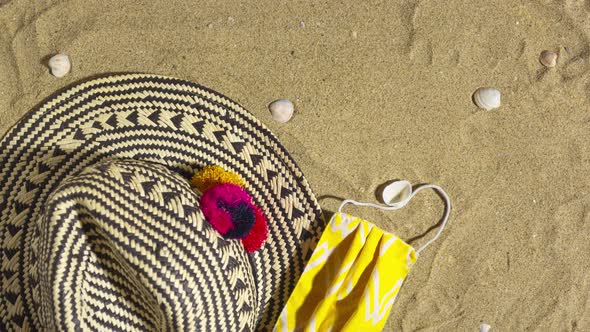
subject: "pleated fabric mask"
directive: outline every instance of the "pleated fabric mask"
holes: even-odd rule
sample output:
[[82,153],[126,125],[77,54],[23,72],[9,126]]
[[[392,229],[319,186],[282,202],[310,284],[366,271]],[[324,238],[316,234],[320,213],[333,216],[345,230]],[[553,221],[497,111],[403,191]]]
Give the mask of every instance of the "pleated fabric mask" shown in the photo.
[[[326,227],[305,269],[280,316],[273,331],[378,331],[382,330],[405,278],[422,251],[439,237],[448,220],[451,207],[449,197],[442,188],[434,185],[424,185],[411,192],[403,199],[385,206],[349,200],[343,202]],[[395,210],[403,207],[420,191],[429,188],[437,191],[445,201],[445,211],[441,225],[435,236],[416,250],[394,234],[384,231],[369,221],[341,212],[345,205],[350,204],[373,207],[385,210]]]

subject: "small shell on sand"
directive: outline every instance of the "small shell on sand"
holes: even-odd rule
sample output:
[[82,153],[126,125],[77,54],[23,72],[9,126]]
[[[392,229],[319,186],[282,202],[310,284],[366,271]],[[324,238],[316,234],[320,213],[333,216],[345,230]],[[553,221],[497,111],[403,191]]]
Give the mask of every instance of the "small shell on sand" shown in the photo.
[[501,103],[501,93],[497,89],[489,87],[483,87],[476,90],[473,95],[473,100],[476,105],[481,108],[487,110],[491,110],[500,107]]
[[540,53],[539,60],[542,65],[549,68],[555,67],[557,63],[557,60],[559,56],[559,54],[550,50],[545,50]]
[[482,332],[486,332],[490,331],[491,327],[490,325],[483,323],[480,326],[480,327],[479,331]]
[[280,99],[275,101],[274,101],[269,105],[269,109],[272,115],[273,119],[281,123],[285,123],[289,121],[293,115],[294,111],[294,106],[292,102],[288,100],[284,99]]
[[392,182],[386,186],[383,190],[382,195],[382,201],[386,204],[391,206],[400,205],[405,205],[409,199],[412,193],[412,186],[410,182],[402,180]]
[[71,71],[71,65],[69,57],[65,54],[56,54],[49,59],[48,65],[51,71],[52,75],[59,78],[63,77]]

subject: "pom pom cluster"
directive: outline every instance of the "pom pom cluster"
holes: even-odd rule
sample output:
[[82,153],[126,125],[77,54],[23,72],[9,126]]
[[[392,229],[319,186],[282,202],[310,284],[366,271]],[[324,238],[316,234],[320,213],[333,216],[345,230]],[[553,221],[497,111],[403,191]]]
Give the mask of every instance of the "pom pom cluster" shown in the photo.
[[259,207],[255,205],[251,197],[244,188],[245,183],[239,175],[225,170],[219,166],[208,166],[193,176],[192,184],[203,193],[200,200],[201,209],[205,217],[215,230],[222,234],[225,238],[241,240],[247,252],[251,253],[262,247],[268,234],[267,219]]

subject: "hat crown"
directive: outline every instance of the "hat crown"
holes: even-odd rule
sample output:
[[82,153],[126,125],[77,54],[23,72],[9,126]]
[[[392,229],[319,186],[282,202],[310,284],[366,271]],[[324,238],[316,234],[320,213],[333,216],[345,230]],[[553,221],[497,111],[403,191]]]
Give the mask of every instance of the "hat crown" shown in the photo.
[[[113,326],[104,318],[116,316],[130,328],[147,328],[151,330],[205,330],[210,319],[222,319],[236,322],[242,317],[250,317],[249,326],[254,324],[255,291],[252,273],[245,250],[237,241],[225,240],[199,217],[198,194],[193,191],[187,180],[162,165],[138,160],[110,160],[86,168],[78,174],[65,178],[50,195],[38,223],[39,239],[36,244],[38,257],[37,272],[40,277],[40,299],[39,316],[42,326],[50,330],[112,330]],[[234,306],[231,310],[213,305],[219,300]]]

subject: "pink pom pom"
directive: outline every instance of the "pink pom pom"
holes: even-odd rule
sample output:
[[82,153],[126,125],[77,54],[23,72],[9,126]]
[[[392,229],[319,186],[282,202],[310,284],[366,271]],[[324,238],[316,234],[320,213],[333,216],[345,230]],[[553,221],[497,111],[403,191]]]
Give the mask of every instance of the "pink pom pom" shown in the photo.
[[200,200],[200,205],[202,212],[213,228],[226,237],[231,238],[244,238],[252,228],[255,222],[255,212],[251,198],[246,191],[237,185],[229,183],[224,183],[212,187],[204,192]]

